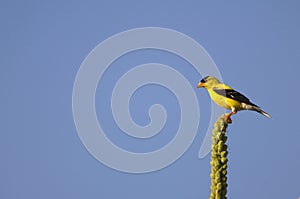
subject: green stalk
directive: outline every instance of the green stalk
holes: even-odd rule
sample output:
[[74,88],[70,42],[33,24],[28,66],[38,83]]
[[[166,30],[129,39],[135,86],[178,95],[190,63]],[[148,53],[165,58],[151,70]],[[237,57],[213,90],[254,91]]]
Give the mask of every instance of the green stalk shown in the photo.
[[211,160],[210,165],[211,163],[211,172],[210,176],[211,180],[211,191],[209,199],[227,199],[226,195],[227,193],[227,161],[228,163],[227,154],[228,154],[226,142],[227,138],[226,133],[226,129],[228,125],[227,121],[226,120],[226,114],[220,117],[216,122],[212,133],[212,143]]

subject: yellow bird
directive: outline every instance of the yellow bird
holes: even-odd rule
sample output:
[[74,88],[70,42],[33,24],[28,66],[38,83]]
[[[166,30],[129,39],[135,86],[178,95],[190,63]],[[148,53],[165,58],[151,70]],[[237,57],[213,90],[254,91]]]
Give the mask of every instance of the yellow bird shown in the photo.
[[224,108],[228,109],[232,111],[226,118],[227,122],[231,122],[231,121],[230,117],[234,114],[241,110],[248,110],[255,111],[269,118],[271,118],[271,116],[267,113],[263,111],[260,107],[254,104],[246,97],[242,94],[236,91],[227,85],[222,83],[216,78],[212,76],[207,76],[200,81],[197,87],[199,88],[203,87],[207,90],[212,100],[218,105]]

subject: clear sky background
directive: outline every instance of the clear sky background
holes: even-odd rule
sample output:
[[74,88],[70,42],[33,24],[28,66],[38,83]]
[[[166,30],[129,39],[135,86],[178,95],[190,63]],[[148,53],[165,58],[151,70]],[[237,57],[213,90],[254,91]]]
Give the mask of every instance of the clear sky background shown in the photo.
[[[300,196],[300,160],[299,95],[300,13],[300,4],[297,0],[240,2],[236,1],[187,1],[180,3],[173,1],[43,1],[2,1],[0,8],[0,67],[1,110],[0,141],[0,198],[6,199],[33,198],[68,198],[109,199],[130,198],[157,199],[208,198],[210,190],[210,156],[198,160],[198,152],[205,134],[210,115],[210,100],[205,90],[196,90],[201,110],[201,120],[198,134],[190,148],[180,159],[170,166],[162,170],[146,174],[135,175],[116,171],[101,164],[89,154],[81,142],[75,128],[72,115],[72,90],[75,77],[81,63],[91,50],[102,41],[114,34],[133,28],[151,26],[165,27],[179,31],[193,38],[203,46],[212,57],[222,74],[224,81],[247,96],[274,117],[270,120],[254,112],[243,112],[233,117],[233,123],[229,128],[228,137],[229,152],[228,185],[228,198],[249,198],[295,199]],[[132,114],[137,123],[147,124],[149,117],[141,110],[147,110],[142,98],[149,93],[162,103],[173,118],[166,128],[177,128],[178,105],[170,93],[154,95],[161,92],[160,88],[141,89],[133,99]],[[153,62],[163,62],[185,72],[187,78],[195,86],[201,78],[184,61],[156,51],[144,51],[136,54],[130,54],[123,60],[130,69],[130,64]],[[119,136],[110,131],[109,137],[116,143],[129,150],[138,151],[146,151],[163,146],[172,135],[165,136],[161,141],[155,140],[153,144],[139,144]],[[98,117],[103,119],[105,125],[109,125],[112,117],[103,115],[102,104],[97,104]],[[123,65],[121,59],[114,64]]]

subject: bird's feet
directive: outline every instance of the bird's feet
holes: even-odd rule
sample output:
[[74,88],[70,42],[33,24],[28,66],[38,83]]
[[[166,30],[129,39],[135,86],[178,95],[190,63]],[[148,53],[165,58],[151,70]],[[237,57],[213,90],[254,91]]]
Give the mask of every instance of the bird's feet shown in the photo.
[[230,117],[238,112],[236,111],[232,111],[232,112],[226,115],[225,120],[229,125],[230,123],[231,125],[232,121]]
[[226,114],[225,121],[229,124],[233,123],[232,122],[231,118],[230,117],[231,115],[229,113],[227,116]]

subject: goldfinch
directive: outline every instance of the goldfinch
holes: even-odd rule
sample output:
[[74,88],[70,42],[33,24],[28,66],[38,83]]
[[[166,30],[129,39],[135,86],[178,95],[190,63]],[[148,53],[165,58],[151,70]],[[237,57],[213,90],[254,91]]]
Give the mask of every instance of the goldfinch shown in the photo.
[[248,110],[255,111],[269,118],[271,118],[271,116],[265,112],[258,106],[254,104],[246,97],[242,94],[236,91],[227,85],[222,83],[216,78],[212,76],[207,76],[200,81],[197,87],[199,88],[203,87],[207,90],[212,100],[218,105],[224,108],[231,110],[231,113],[227,115],[226,121],[230,123],[231,121],[230,117],[234,114],[235,114],[239,111],[244,110]]

